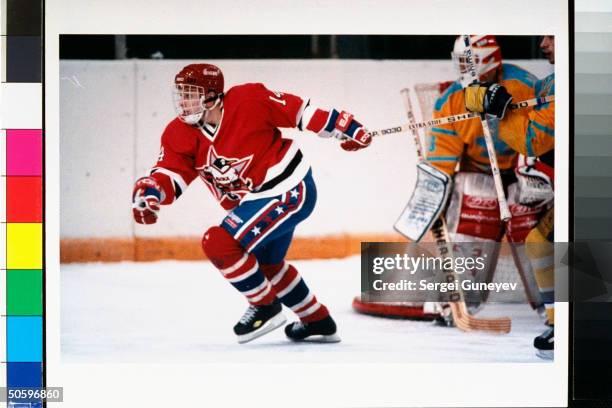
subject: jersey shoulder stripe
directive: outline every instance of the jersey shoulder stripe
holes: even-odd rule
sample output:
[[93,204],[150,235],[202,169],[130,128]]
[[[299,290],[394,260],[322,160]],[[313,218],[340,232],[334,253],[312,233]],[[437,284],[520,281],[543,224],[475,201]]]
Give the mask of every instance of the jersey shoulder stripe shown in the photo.
[[434,108],[436,111],[440,111],[446,102],[447,102],[451,95],[457,92],[462,90],[461,84],[457,81],[455,81],[454,83],[447,88],[437,100],[435,104]]
[[513,64],[504,63],[502,66],[502,81],[512,80],[516,80],[533,89],[537,81],[536,77],[528,71],[524,69]]

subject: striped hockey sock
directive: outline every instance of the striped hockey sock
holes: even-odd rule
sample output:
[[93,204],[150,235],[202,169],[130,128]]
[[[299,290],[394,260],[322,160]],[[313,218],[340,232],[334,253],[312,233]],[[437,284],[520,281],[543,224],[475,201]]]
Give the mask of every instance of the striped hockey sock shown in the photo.
[[265,276],[259,268],[258,262],[253,254],[244,253],[242,257],[232,265],[226,268],[220,270],[223,276],[239,291],[246,297],[250,304],[255,305],[260,305],[269,304],[275,299],[275,292],[270,281]]
[[301,321],[305,322],[310,322],[317,321],[329,316],[329,311],[324,305],[318,302],[316,297],[310,290],[295,268],[289,264],[285,262],[275,265],[262,265],[261,269],[265,275],[270,281],[277,296],[284,305],[288,307],[297,314]]

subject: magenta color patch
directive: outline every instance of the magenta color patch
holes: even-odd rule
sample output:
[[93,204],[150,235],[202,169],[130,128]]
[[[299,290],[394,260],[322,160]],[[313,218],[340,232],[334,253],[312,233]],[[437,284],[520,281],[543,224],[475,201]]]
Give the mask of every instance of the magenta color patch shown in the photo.
[[42,175],[42,130],[6,130],[6,163],[8,176],[38,176]]

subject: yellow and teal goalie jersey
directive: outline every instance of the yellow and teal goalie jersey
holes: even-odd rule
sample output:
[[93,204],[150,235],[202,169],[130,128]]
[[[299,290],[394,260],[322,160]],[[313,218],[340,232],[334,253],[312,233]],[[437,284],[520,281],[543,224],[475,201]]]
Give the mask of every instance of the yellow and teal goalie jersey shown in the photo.
[[[459,163],[459,170],[468,171],[478,171],[490,173],[490,163],[481,123],[478,118],[433,127],[428,131],[429,145],[426,159],[434,166],[452,176]],[[498,75],[497,81],[506,88],[516,102],[534,98],[534,91],[537,78],[527,71],[517,66],[510,64],[502,64],[501,71]],[[435,103],[433,117],[437,118],[465,113],[464,91],[459,83],[455,82],[441,95]],[[494,143],[500,170],[506,170],[514,168],[517,160],[517,152],[508,145],[500,136],[500,121],[496,118],[489,117],[488,121]]]
[[[554,127],[555,105],[554,101],[533,108],[523,109],[508,112],[506,117],[500,123],[500,133],[502,140],[516,151],[526,156],[541,156],[554,148]],[[535,92],[537,97],[541,97],[554,95],[554,73],[535,83]]]

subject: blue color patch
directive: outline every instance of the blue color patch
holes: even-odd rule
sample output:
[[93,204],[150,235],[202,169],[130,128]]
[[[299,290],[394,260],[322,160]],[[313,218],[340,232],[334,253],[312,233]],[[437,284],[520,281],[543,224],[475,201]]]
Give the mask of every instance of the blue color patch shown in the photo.
[[263,283],[265,278],[263,273],[259,272],[252,275],[240,281],[236,282],[231,282],[232,286],[234,286],[238,291],[242,292],[246,292],[255,288],[259,286]]
[[430,132],[434,132],[452,136],[456,136],[458,135],[456,131],[453,131],[441,128],[436,127],[432,127]]
[[[7,363],[7,388],[10,390],[19,390],[27,392],[34,388],[42,388],[42,363]],[[16,408],[21,406],[31,408],[35,408],[42,407],[42,400],[39,398],[27,398],[22,393],[19,397],[9,398],[9,405]],[[27,391],[23,389],[28,389]]]
[[307,286],[302,278],[300,278],[299,282],[293,289],[283,296],[281,297],[282,303],[289,307],[295,307],[298,303],[302,301],[308,296],[309,290]]
[[435,135],[431,135],[428,151],[428,152],[432,152],[436,150],[436,137]]
[[533,141],[535,138],[535,133],[532,127],[530,125],[527,130],[526,146],[527,152],[527,156],[535,156],[535,154],[533,148]]
[[42,362],[42,354],[43,344],[42,340],[43,334],[42,332],[43,328],[42,317],[38,316],[7,316],[7,328],[6,332],[7,342],[7,358],[8,362]]
[[329,114],[328,121],[324,129],[324,130],[328,132],[332,132],[334,130],[336,121],[340,113],[336,110],[332,109]]
[[19,387],[42,387],[42,363],[9,363],[7,365],[7,386],[16,388]]

